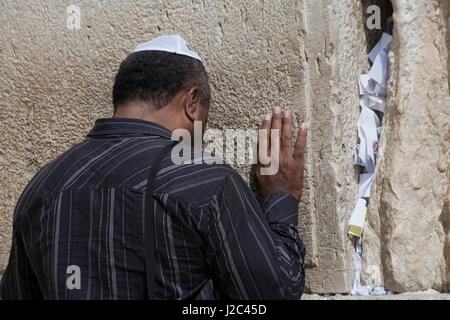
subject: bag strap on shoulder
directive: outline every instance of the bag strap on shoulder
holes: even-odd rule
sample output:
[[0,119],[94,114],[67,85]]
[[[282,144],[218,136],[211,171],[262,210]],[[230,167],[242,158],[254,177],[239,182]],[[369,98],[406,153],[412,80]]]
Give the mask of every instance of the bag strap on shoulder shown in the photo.
[[147,297],[150,300],[155,299],[154,290],[155,270],[154,266],[155,256],[155,232],[154,201],[153,197],[156,175],[159,170],[161,163],[164,158],[179,141],[175,141],[164,147],[156,157],[153,162],[151,169],[148,176],[147,187],[145,194],[144,227],[144,251],[145,265]]

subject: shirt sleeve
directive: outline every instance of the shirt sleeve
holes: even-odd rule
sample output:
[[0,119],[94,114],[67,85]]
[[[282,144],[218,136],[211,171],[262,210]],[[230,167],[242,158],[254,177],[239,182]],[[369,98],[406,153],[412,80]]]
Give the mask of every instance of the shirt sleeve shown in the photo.
[[39,288],[36,277],[32,269],[27,256],[26,255],[23,244],[21,240],[16,227],[14,227],[12,241],[12,245],[8,265],[1,279],[0,286],[0,300],[19,300],[38,299],[42,299],[42,295]]
[[290,195],[286,194],[271,195],[265,199],[261,207],[245,182],[237,173],[226,177],[223,184],[214,197],[208,229],[205,257],[208,262],[213,280],[215,293],[221,299],[300,299],[303,292],[305,281],[304,263],[305,249],[297,231],[298,217],[298,201]]

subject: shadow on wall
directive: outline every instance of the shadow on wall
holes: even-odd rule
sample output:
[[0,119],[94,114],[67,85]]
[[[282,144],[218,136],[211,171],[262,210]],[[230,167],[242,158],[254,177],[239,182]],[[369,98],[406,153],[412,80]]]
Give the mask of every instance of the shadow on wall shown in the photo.
[[450,269],[450,213],[449,206],[450,204],[447,197],[442,212],[439,218],[439,222],[442,224],[444,231],[446,235],[446,240],[444,246],[444,257],[446,262],[447,274],[446,284],[444,286],[444,290],[446,291],[450,291],[450,277],[449,273]]
[[[366,39],[366,48],[368,55],[378,42],[381,39],[383,32],[387,32],[387,24],[388,18],[392,17],[393,12],[393,8],[391,0],[361,0],[362,8],[362,15],[364,24],[364,28]],[[369,29],[367,26],[367,22],[369,17],[373,16],[374,12],[372,11],[368,11],[371,13],[367,13],[367,8],[373,5],[377,5],[380,9],[380,29]],[[375,111],[375,112],[382,122],[384,114],[379,111]]]
[[447,61],[448,67],[448,74],[449,92],[450,95],[450,1],[446,0],[441,0],[440,7],[442,10],[442,15],[444,23],[447,26],[446,31],[446,42],[448,58],[448,63]]
[[[439,220],[443,227],[446,237],[444,248],[444,257],[446,262],[447,274],[446,284],[444,286],[445,291],[450,291],[450,208],[449,210],[450,202],[448,195],[444,201],[445,201],[443,209],[441,214]],[[440,0],[440,7],[442,11],[442,16],[444,24],[446,27],[446,44],[448,57],[447,60],[448,69],[448,73],[449,95],[450,93],[450,2],[447,0]],[[450,191],[450,189],[447,189],[447,195]]]
[[390,0],[361,0],[363,21],[367,23],[367,19],[373,14],[367,14],[367,8],[372,5],[377,5],[380,9],[381,29],[371,29],[373,30],[368,29],[366,24],[364,30],[365,30],[367,49],[368,54],[374,46],[375,46],[382,35],[383,31],[385,31],[387,19],[393,14],[393,8]]

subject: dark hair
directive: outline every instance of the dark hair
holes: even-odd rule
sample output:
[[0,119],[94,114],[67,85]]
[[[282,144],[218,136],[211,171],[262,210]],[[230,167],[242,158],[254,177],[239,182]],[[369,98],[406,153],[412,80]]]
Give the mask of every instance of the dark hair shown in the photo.
[[210,90],[207,73],[202,63],[198,60],[187,56],[161,51],[142,51],[130,54],[121,64],[119,69],[116,75],[113,90],[113,99],[114,111],[121,105],[128,102],[138,100],[150,102],[158,109],[160,109],[169,103],[181,90],[186,88],[191,85],[195,85],[199,87],[200,102],[204,107],[209,107],[210,101]]

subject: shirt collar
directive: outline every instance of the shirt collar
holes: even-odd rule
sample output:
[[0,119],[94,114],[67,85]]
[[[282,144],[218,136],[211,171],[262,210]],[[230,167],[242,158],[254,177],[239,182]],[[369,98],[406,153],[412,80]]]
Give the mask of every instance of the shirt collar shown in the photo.
[[118,136],[155,135],[170,139],[173,136],[171,131],[156,123],[139,119],[121,118],[103,118],[101,119],[97,119],[93,128],[88,133],[87,137],[94,138],[101,138],[107,136]]

